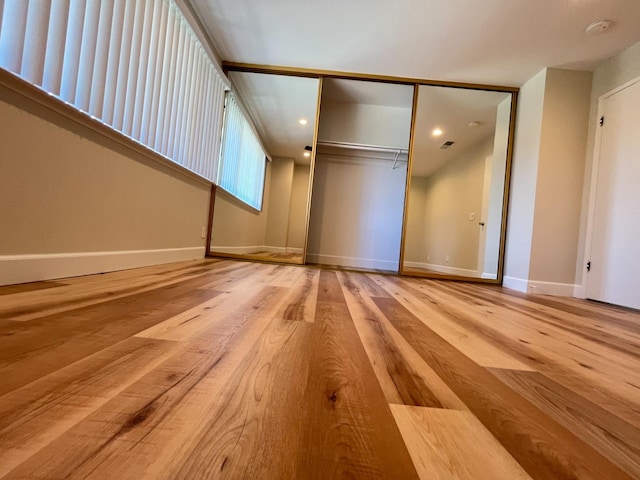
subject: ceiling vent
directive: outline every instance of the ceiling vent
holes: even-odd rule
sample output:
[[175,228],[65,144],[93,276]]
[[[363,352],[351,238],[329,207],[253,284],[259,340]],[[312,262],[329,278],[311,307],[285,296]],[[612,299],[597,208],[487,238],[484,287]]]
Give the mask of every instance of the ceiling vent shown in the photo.
[[449,148],[456,142],[452,141],[446,141],[438,148],[444,150]]

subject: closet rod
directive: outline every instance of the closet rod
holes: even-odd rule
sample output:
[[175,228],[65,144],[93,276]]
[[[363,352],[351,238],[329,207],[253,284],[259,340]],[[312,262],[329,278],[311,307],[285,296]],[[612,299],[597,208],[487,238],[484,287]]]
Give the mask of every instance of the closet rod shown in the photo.
[[342,148],[362,150],[381,152],[402,154],[400,153],[408,154],[408,150],[406,149],[392,147],[362,144],[344,142],[326,141],[318,141],[317,144],[319,146],[324,146]]

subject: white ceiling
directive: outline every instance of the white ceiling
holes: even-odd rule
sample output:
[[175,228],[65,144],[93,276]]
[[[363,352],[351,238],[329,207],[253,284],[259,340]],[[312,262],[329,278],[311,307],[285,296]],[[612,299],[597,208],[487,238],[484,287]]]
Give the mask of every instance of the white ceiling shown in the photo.
[[[520,86],[545,66],[590,70],[603,60],[616,54],[640,40],[640,1],[635,0],[278,0],[190,0],[222,57],[229,61],[335,70],[353,72],[513,86]],[[587,36],[583,31],[588,24],[601,19],[613,20],[613,26],[601,35]]]
[[[412,176],[429,176],[449,161],[485,140],[494,138],[496,123],[497,106],[510,97],[509,93],[427,86],[422,85],[419,90],[416,120]],[[456,142],[449,148],[444,150],[439,147],[446,141]],[[434,128],[440,128],[444,133],[437,137],[432,135]],[[480,122],[478,126],[470,127],[469,122]]]
[[[319,79],[241,72],[230,72],[228,76],[244,103],[261,135],[269,154],[273,157],[293,158],[297,164],[309,164],[311,160],[303,156],[305,146],[313,144],[319,84]],[[303,118],[308,121],[308,125],[300,125],[299,120]]]

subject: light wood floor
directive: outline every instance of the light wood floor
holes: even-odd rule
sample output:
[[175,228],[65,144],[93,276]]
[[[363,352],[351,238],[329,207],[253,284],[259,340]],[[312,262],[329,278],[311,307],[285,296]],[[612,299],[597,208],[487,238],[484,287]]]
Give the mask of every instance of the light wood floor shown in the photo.
[[204,260],[87,277],[0,288],[0,479],[394,479],[640,479],[640,314],[579,300],[519,294],[491,286],[223,260]]

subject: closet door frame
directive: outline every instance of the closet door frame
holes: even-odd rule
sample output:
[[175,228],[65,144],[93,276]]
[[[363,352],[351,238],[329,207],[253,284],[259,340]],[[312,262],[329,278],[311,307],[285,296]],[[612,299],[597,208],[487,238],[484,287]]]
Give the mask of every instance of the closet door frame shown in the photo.
[[[318,69],[266,65],[223,61],[222,65],[225,73],[231,71],[260,73],[318,78],[320,82],[312,155],[310,167],[310,186],[308,194],[304,246],[303,254],[306,259],[314,175],[322,91],[323,78],[328,78],[357,80],[409,85],[414,87],[408,161],[403,214],[402,231],[399,258],[399,274],[402,275],[495,284],[502,284],[504,269],[504,263],[509,196],[518,94],[519,87],[482,84],[382,75],[375,75]],[[418,93],[419,86],[434,86],[502,92],[511,94],[511,107],[503,194],[497,279],[490,279],[426,272],[407,272],[403,265],[406,240],[407,217],[409,205],[409,191],[414,149]]]

